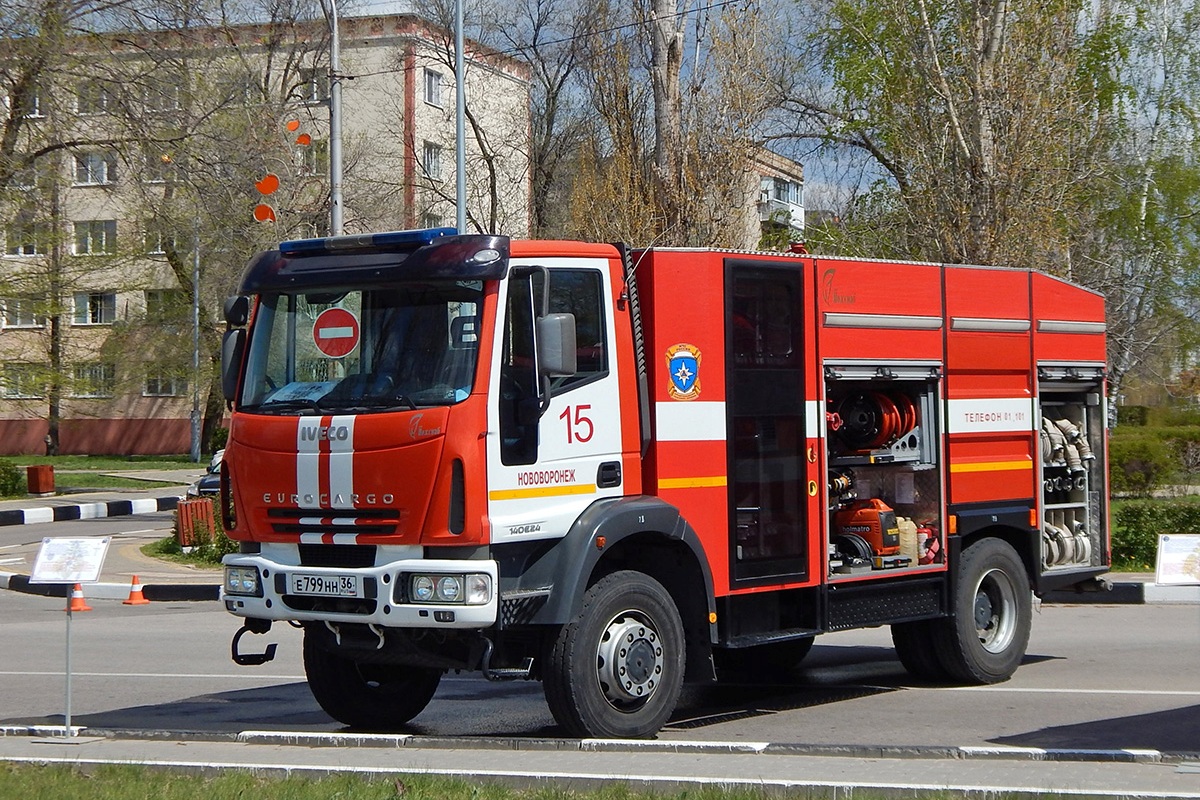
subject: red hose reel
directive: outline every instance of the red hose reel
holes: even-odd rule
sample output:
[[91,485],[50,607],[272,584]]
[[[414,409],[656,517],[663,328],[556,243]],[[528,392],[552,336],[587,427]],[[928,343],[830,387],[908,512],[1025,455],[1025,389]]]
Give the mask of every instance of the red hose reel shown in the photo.
[[862,391],[848,394],[836,405],[836,415],[841,424],[835,430],[838,436],[847,447],[856,450],[872,450],[887,447],[913,430],[918,422],[916,406],[909,396],[901,392]]

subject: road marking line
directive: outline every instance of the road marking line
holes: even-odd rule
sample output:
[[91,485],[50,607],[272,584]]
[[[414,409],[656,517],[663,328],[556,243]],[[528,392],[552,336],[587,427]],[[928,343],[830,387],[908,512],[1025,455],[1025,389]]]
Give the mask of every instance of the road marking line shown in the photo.
[[[72,677],[130,678],[135,679],[160,678],[169,680],[214,678],[227,680],[292,681],[305,681],[306,677],[302,675],[252,675],[243,673],[225,674],[203,673],[194,674],[176,673],[167,674],[159,673],[124,673],[102,672],[82,672],[72,671]],[[61,671],[0,671],[0,676],[51,677],[63,675]]]

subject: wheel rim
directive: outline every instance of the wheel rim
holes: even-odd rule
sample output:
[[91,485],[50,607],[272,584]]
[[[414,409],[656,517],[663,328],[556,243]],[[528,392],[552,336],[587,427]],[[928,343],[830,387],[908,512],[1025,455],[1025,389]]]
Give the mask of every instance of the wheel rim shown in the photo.
[[635,710],[646,704],[662,681],[664,664],[662,644],[658,632],[648,617],[636,611],[626,610],[614,616],[605,627],[601,635],[597,652],[597,676],[604,695],[610,705],[620,710]]
[[1010,577],[1003,571],[994,569],[983,575],[976,589],[974,604],[974,617],[977,634],[980,642],[985,650],[992,653],[1003,652],[1012,642],[1016,632],[1017,600],[1016,589]]

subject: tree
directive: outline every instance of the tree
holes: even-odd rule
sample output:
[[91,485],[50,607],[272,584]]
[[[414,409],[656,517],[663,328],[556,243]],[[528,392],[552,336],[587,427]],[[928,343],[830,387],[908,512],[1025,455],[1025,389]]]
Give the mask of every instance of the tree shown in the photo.
[[696,35],[691,58],[685,58],[684,27],[688,12],[656,3],[652,7],[635,9],[632,17],[624,16],[624,9],[601,4],[594,13],[591,56],[585,63],[582,77],[595,121],[574,176],[572,233],[589,237],[681,246],[747,246],[759,240],[748,221],[760,188],[752,165],[764,142],[763,126],[773,106],[773,87],[767,82],[781,53],[777,22],[760,2],[741,7],[726,6],[710,17]]
[[[1112,2],[1101,4],[1090,22],[1089,55],[1104,69],[1094,71],[1095,121],[1108,135],[1109,168],[1096,201],[1101,210],[1098,226],[1082,237],[1074,260],[1076,277],[1106,294],[1109,326],[1109,391],[1116,400],[1132,375],[1160,385],[1170,380],[1174,371],[1190,366],[1188,342],[1195,341],[1200,294],[1200,149],[1200,9],[1193,0],[1184,3],[1149,0],[1145,2]],[[1176,358],[1157,357],[1171,351]]]
[[[1086,98],[1076,91],[1078,68],[1072,33],[1076,17],[1074,0],[988,0],[979,3],[933,4],[925,2],[834,0],[818,7],[826,14],[807,41],[808,70],[783,77],[784,107],[795,115],[791,135],[827,145],[854,148],[869,153],[891,182],[903,213],[901,246],[909,256],[956,262],[1033,265],[1059,272],[1067,270],[1070,234],[1088,191],[1097,156]],[[798,77],[814,76],[806,85]]]
[[[119,393],[123,380],[140,386],[148,369],[159,375],[187,375],[194,387],[205,386],[204,441],[209,441],[224,412],[216,361],[220,346],[215,311],[233,288],[247,255],[288,233],[311,233],[327,212],[323,175],[311,152],[295,147],[283,121],[314,81],[314,52],[325,53],[324,24],[301,15],[302,4],[266,3],[261,6],[200,2],[80,3],[57,5],[45,0],[37,26],[25,32],[36,48],[9,36],[0,64],[11,101],[0,152],[0,178],[9,175],[6,198],[15,215],[7,246],[29,256],[0,288],[8,298],[42,298],[34,311],[47,325],[20,335],[49,355],[38,382],[44,387],[52,450],[57,449],[64,397],[80,394],[80,383],[96,379],[76,365],[82,359],[98,359],[107,394]],[[74,158],[73,182],[97,183],[105,215],[123,219],[120,237],[106,230],[102,256],[66,256],[72,244],[78,253],[79,222],[74,233],[59,200]],[[102,285],[108,293],[152,290],[159,308],[123,307],[92,329],[71,325],[67,313],[80,308],[73,291]],[[269,171],[283,175],[285,189],[274,197],[281,223],[266,229],[251,218],[255,182]],[[193,267],[199,268],[202,371],[192,375]],[[164,317],[163,289],[176,295]],[[71,399],[72,413],[86,413],[84,401]],[[97,207],[82,210],[75,199],[75,214],[95,215]]]

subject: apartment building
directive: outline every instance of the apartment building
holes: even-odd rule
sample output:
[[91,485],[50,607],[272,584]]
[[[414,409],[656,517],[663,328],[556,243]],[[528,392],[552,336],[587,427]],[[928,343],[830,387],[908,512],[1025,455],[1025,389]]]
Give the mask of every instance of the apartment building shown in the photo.
[[[45,453],[50,435],[61,453],[127,454],[180,453],[189,449],[194,408],[210,418],[222,408],[212,389],[220,303],[234,288],[241,266],[255,249],[280,240],[328,233],[328,26],[319,20],[285,26],[257,24],[207,29],[142,31],[80,40],[81,63],[100,67],[61,72],[24,104],[27,152],[63,141],[16,178],[0,198],[3,244],[0,253],[0,454]],[[412,14],[344,18],[340,24],[345,232],[453,225],[455,218],[455,81],[447,46],[449,33]],[[466,136],[468,228],[525,237],[529,228],[528,129],[528,72],[521,62],[467,43],[467,101],[484,137]],[[192,286],[198,286],[199,326],[193,326]]]

